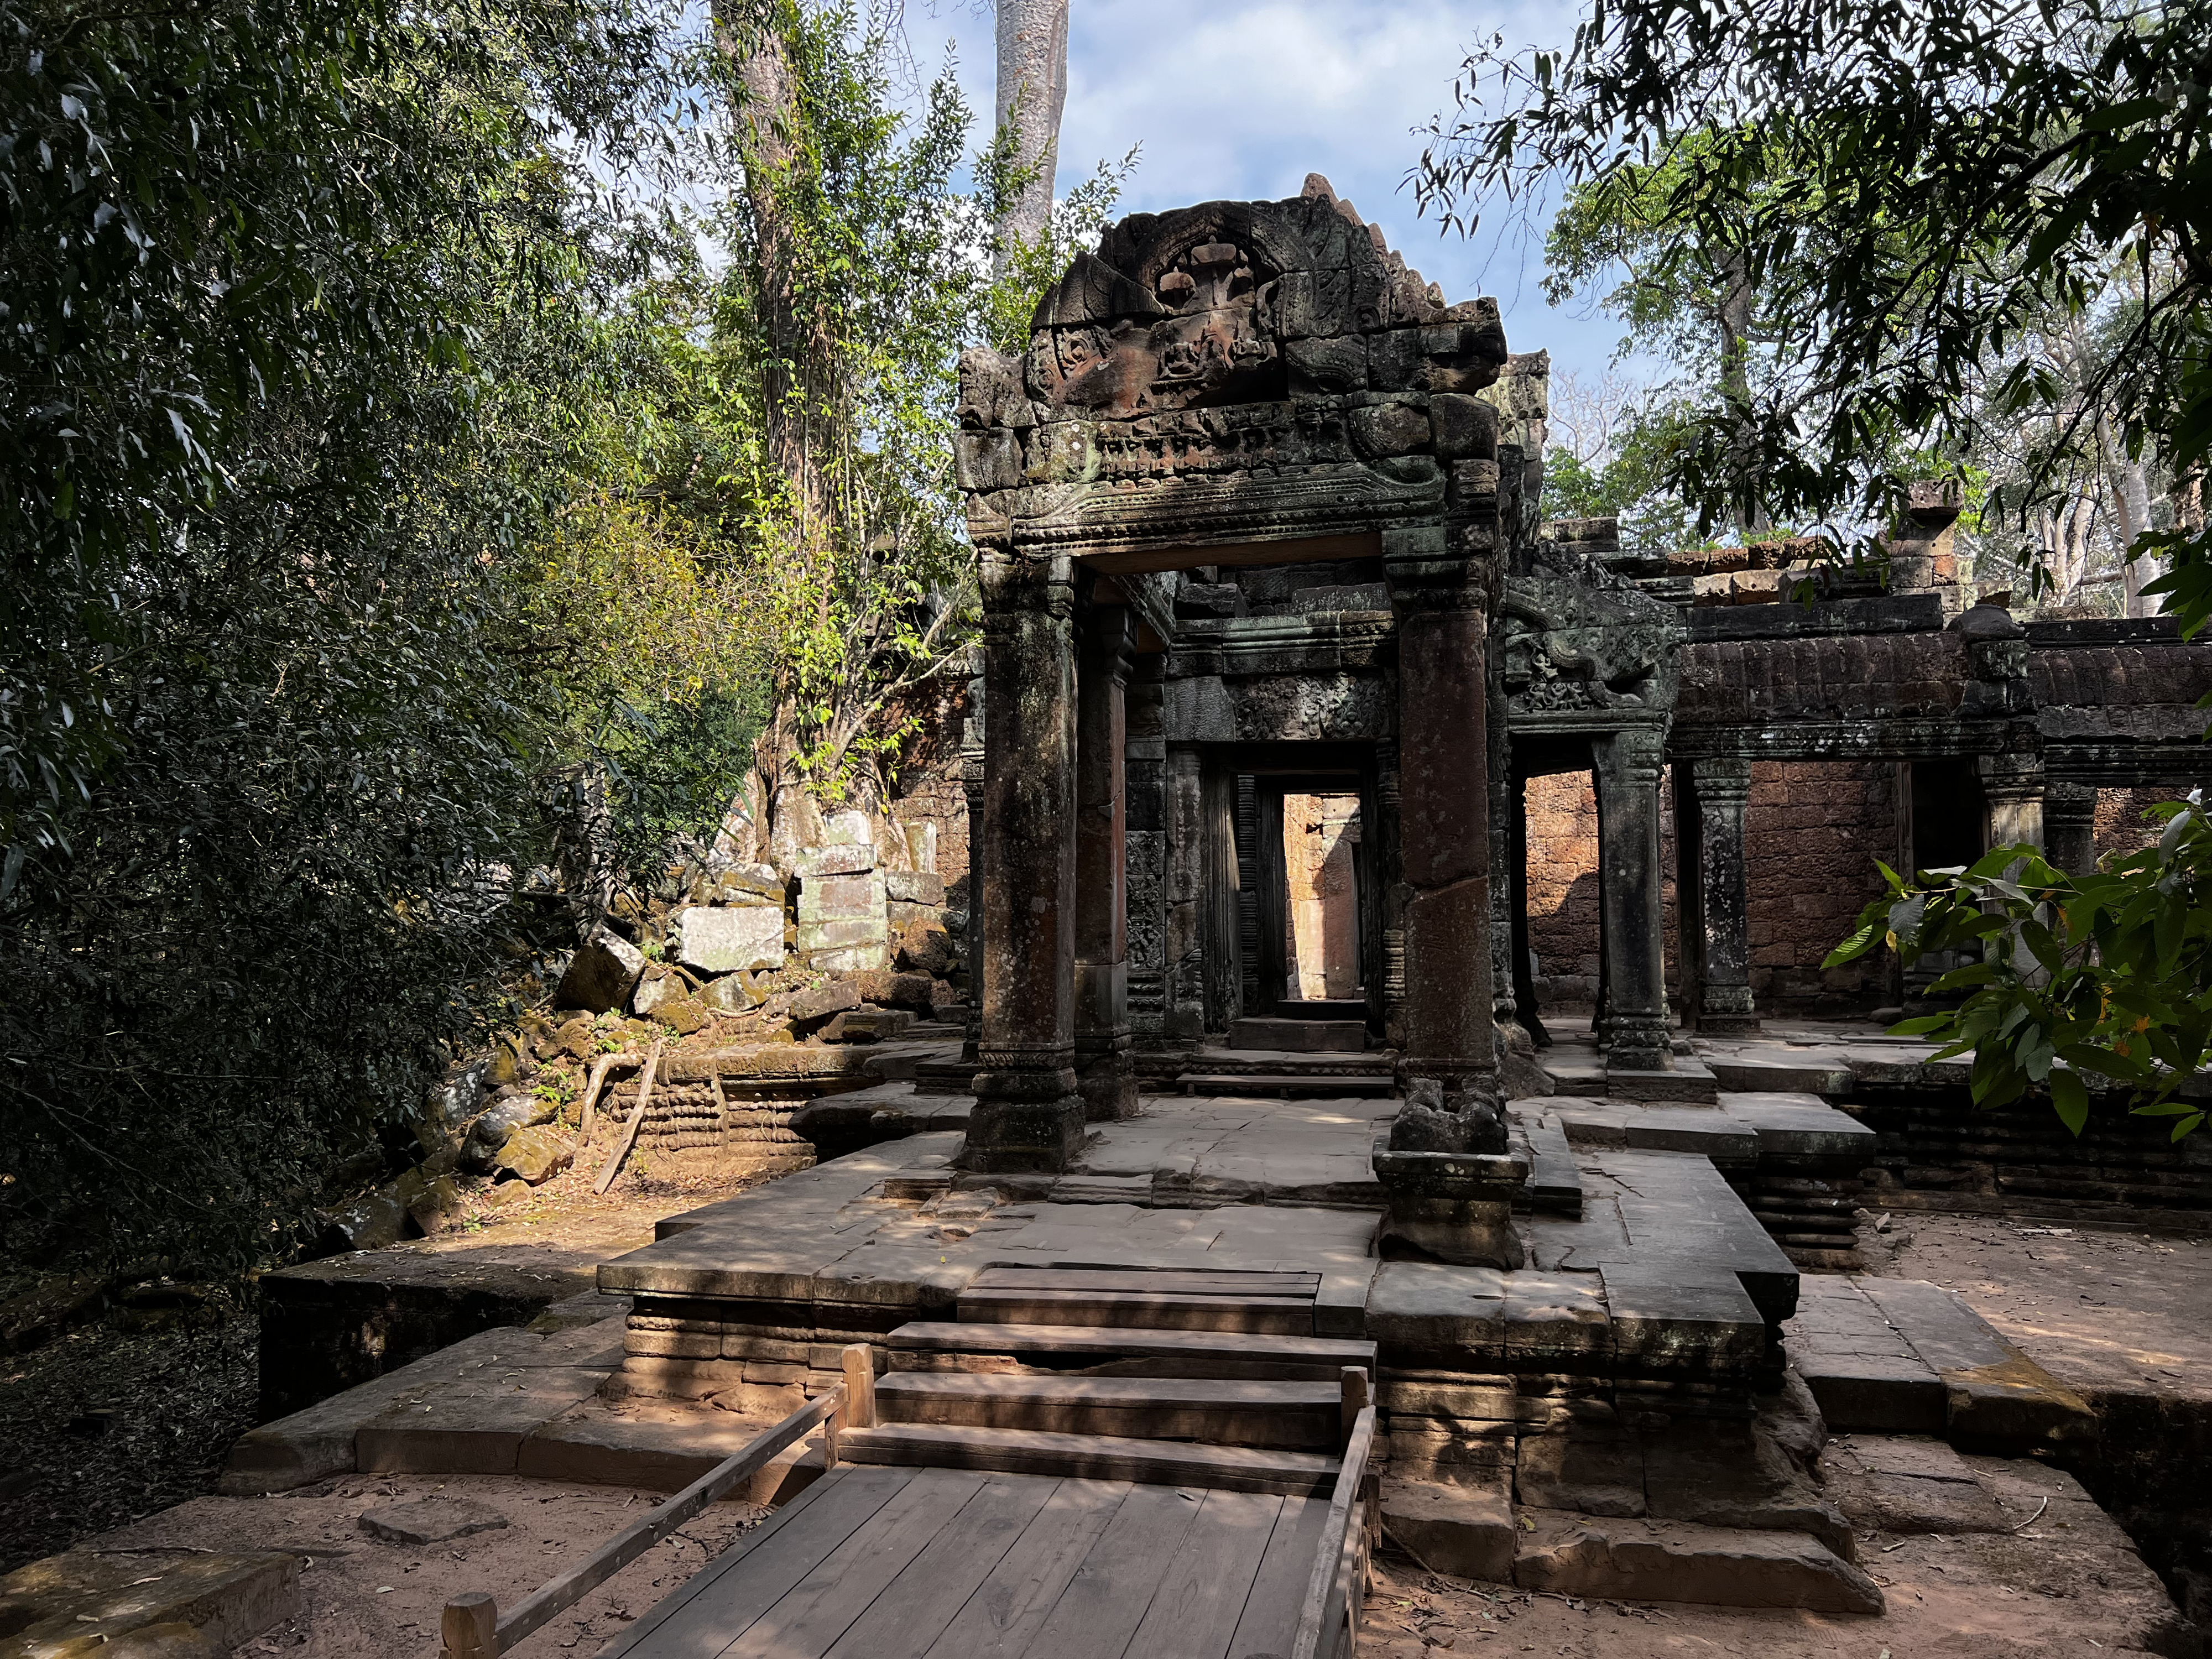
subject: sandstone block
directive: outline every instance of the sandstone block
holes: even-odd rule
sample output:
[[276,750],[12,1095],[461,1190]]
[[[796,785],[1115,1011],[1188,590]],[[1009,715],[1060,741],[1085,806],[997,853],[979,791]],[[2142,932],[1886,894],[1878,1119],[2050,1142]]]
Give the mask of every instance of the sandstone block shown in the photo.
[[1824,1612],[1881,1613],[1885,1605],[1881,1591],[1866,1574],[1810,1538],[1793,1534],[1732,1529],[1676,1522],[1584,1522],[1573,1516],[1539,1516],[1537,1531],[1521,1534],[1513,1578],[1519,1588],[1576,1595],[1741,1607],[1796,1607]]
[[1442,1486],[1391,1476],[1382,1482],[1381,1524],[1388,1536],[1430,1571],[1472,1579],[1510,1583],[1516,1554],[1515,1526],[1510,1499],[1503,1478],[1486,1485]]
[[542,1184],[568,1168],[574,1158],[574,1144],[549,1127],[524,1127],[511,1134],[499,1151],[497,1166],[533,1186]]
[[361,1527],[373,1536],[386,1541],[412,1545],[428,1545],[510,1525],[507,1516],[489,1505],[471,1499],[434,1496],[416,1501],[372,1508],[359,1517]]
[[933,906],[941,906],[945,902],[945,888],[943,878],[931,870],[900,871],[884,872],[884,884],[887,901]]
[[678,915],[678,960],[703,973],[714,974],[780,966],[782,962],[784,915],[781,903],[689,907]]
[[618,1007],[627,1000],[646,963],[643,955],[633,944],[604,927],[576,951],[556,988],[555,1000],[557,1006],[584,1008],[598,1013]]

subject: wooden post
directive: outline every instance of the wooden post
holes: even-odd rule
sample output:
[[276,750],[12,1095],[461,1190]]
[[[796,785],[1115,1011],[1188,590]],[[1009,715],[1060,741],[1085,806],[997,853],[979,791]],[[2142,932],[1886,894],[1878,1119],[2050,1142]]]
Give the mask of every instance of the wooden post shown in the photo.
[[445,1603],[441,1619],[441,1644],[444,1659],[496,1659],[501,1651],[497,1634],[497,1608],[495,1598],[486,1592],[464,1592]]
[[594,1194],[604,1194],[611,1185],[638,1133],[650,1102],[659,1064],[665,1039],[656,1039],[641,1074],[640,1091],[635,1105],[622,1135],[593,1186]]
[[845,1346],[842,1358],[846,1394],[846,1425],[857,1429],[872,1428],[876,1423],[873,1347],[866,1344],[854,1344]]
[[1341,1397],[1341,1430],[1343,1443],[1348,1444],[1360,1414],[1370,1404],[1370,1382],[1368,1371],[1363,1367],[1346,1366],[1340,1370]]

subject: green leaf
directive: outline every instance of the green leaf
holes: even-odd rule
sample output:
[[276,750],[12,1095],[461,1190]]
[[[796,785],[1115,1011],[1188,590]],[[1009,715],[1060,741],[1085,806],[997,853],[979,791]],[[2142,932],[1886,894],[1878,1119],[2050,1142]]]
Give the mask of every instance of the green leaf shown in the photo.
[[2049,1086],[2054,1108],[2061,1120],[2077,1138],[2086,1126],[2089,1112],[2088,1095],[2081,1079],[2071,1070],[2055,1070],[2050,1075]]

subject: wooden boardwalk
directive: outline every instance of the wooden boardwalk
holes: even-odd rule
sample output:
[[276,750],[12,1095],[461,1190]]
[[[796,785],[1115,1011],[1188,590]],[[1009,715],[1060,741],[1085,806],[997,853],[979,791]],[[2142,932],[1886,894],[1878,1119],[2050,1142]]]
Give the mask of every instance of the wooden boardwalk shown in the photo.
[[600,1659],[1273,1659],[1289,1654],[1329,1510],[1328,1498],[938,1468],[846,1466],[824,1477],[635,1622]]

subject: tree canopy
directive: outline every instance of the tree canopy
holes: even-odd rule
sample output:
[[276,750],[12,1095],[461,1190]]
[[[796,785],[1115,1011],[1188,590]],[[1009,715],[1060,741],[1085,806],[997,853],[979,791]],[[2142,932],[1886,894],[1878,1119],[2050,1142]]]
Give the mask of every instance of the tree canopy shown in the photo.
[[[1668,460],[1666,481],[1712,526],[1755,512],[1845,532],[1886,529],[1915,470],[1966,467],[2025,411],[2059,402],[2049,361],[2019,346],[2057,319],[2087,315],[2118,270],[2131,271],[2142,301],[2068,398],[2064,434],[2100,422],[2125,456],[2157,449],[2177,474],[2201,471],[2212,426],[2207,295],[2212,282],[2212,161],[2206,143],[2212,11],[2203,0],[2094,0],[1929,8],[1805,0],[1659,0],[1655,5],[1593,6],[1566,50],[1510,50],[1497,38],[1467,58],[1453,114],[1435,123],[1415,180],[1425,208],[1468,229],[1482,212],[1535,204],[1553,190],[1611,220],[1666,252],[1653,294],[1715,292],[1714,270],[1748,287],[1778,374],[1770,385],[1717,383]],[[2172,561],[2156,586],[2192,629],[2212,612],[2212,570],[2200,510],[2136,528],[2135,546]],[[2000,509],[2024,517],[2060,501],[2063,443],[2031,456]]]

